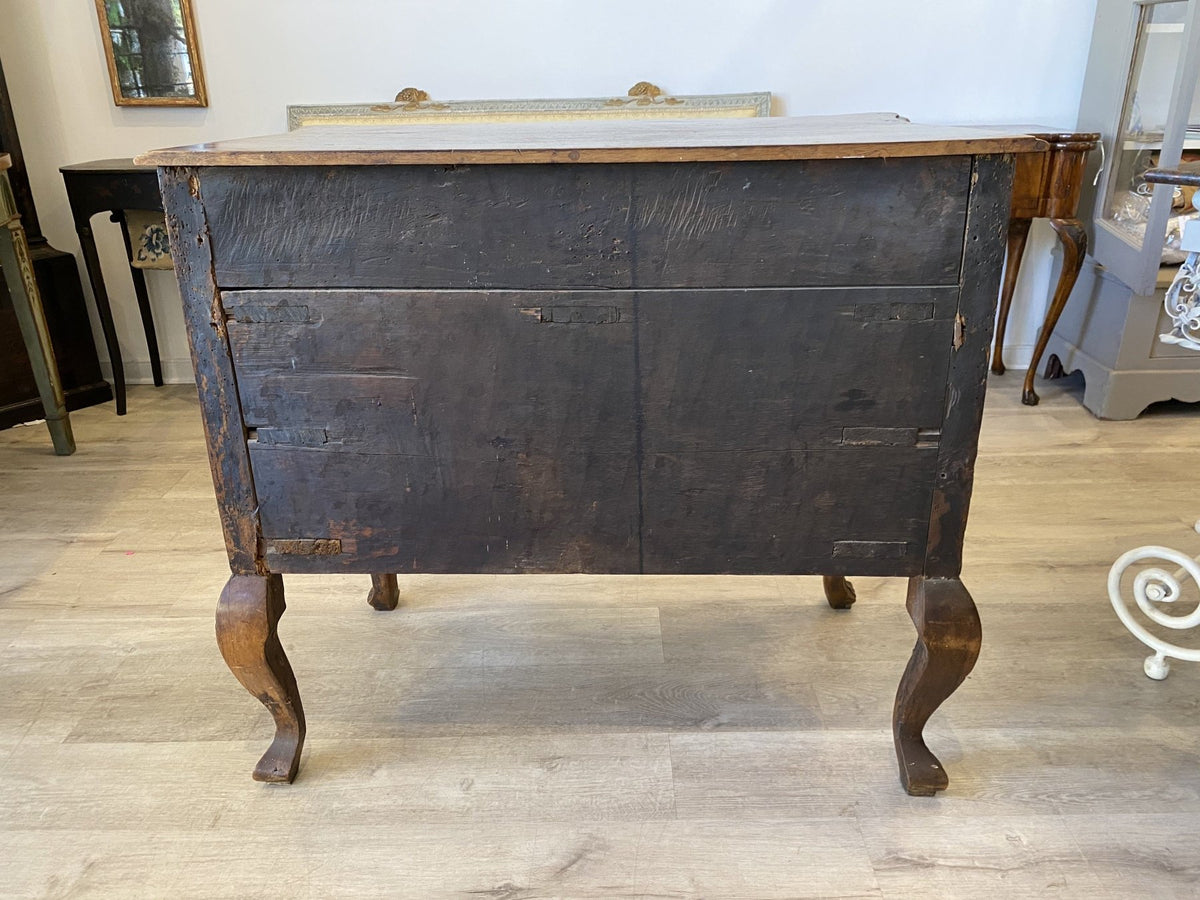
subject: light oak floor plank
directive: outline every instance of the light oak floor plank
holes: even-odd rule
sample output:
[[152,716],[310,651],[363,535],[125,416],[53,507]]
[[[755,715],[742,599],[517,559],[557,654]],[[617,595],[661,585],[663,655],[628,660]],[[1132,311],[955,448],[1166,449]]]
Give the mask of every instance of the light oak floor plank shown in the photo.
[[1078,382],[1039,383],[1042,406],[1021,407],[1015,379],[994,380],[984,426],[963,576],[979,607],[985,635],[979,666],[926,730],[951,775],[951,789],[934,799],[910,798],[899,789],[889,727],[893,694],[914,640],[900,579],[854,578],[860,600],[850,612],[827,608],[818,578],[431,576],[401,578],[401,609],[385,614],[367,608],[365,576],[289,576],[281,637],[296,670],[311,726],[300,776],[292,787],[254,784],[248,773],[272,733],[267,715],[226,670],[213,639],[213,610],[227,571],[193,389],[131,387],[129,416],[117,419],[109,405],[72,414],[79,453],[57,459],[41,425],[0,433],[0,889],[12,897],[582,897],[1191,897],[1200,894],[1200,665],[1177,663],[1167,682],[1151,682],[1140,671],[1146,651],[1115,619],[1104,590],[1114,557],[1143,542],[1200,552],[1195,496],[1179,489],[1180,474],[1195,469],[1198,409],[1171,403],[1131,423],[1098,422],[1078,405]]

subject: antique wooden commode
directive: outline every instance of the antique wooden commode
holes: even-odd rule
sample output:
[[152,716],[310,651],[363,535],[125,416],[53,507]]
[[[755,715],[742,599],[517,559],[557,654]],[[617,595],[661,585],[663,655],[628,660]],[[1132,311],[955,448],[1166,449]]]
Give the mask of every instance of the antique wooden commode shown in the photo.
[[909,576],[908,607],[920,636],[896,697],[894,728],[902,781],[911,794],[932,794],[948,780],[921,737],[926,720],[972,669],[981,639],[974,603],[958,578],[1016,154],[1040,149],[1032,137],[857,120],[737,119],[326,128],[149,153],[138,161],[157,165],[187,317],[216,489],[232,572],[216,614],[219,645],[234,675],[273,713],[278,733],[254,773],[259,780],[290,781],[296,773],[305,725],[294,677],[275,632],[284,604],[281,572],[373,573],[372,606],[395,607],[398,572],[820,573],[833,606],[854,602],[846,574]]

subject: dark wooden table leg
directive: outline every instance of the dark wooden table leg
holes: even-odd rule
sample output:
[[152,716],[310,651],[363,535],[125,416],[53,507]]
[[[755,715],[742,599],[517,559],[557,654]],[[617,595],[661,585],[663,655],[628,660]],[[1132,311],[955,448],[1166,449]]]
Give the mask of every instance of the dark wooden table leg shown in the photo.
[[[161,362],[154,323],[145,278],[143,271],[131,264],[130,270],[145,335],[152,374],[152,379],[155,386],[163,386]],[[133,251],[123,211],[112,212],[111,219],[120,225],[128,259],[133,260]]]
[[1026,405],[1038,405],[1039,398],[1034,389],[1034,382],[1038,365],[1076,282],[1083,263],[1087,248],[1087,236],[1079,220],[1075,218],[1052,218],[1050,222],[1058,236],[1063,250],[1062,269],[1026,374],[1022,394],[1022,402]]
[[78,234],[103,333],[111,364],[113,379],[113,386],[117,415],[126,414],[126,388],[123,369],[123,363],[110,304],[104,283],[94,237],[89,225],[78,228]]
[[841,575],[831,576],[823,576],[823,585],[826,598],[830,606],[835,609],[849,609],[854,603],[856,599],[856,594],[851,582]]
[[1014,218],[1009,221],[1008,231],[1005,275],[1000,298],[991,368],[995,374],[1002,375],[1006,372],[1002,357],[1002,352],[1008,318],[1032,219],[1026,218]]
[[253,779],[267,782],[291,782],[296,775],[306,730],[304,714],[294,674],[277,635],[277,624],[285,608],[283,582],[280,574],[264,575],[232,575],[222,592],[218,606],[216,630],[219,647],[227,664],[240,683],[270,711],[277,725],[274,740],[255,768]]
[[928,750],[923,737],[923,728],[932,714],[957,688],[971,671],[979,654],[981,639],[981,626],[973,600],[958,578],[930,578],[916,576],[909,579],[907,608],[918,632],[918,640],[899,687],[894,706],[893,730],[902,786],[913,796],[930,796],[947,787],[948,778],[937,758]]
[[372,574],[372,587],[368,596],[368,604],[377,610],[386,611],[393,610],[397,607],[399,598],[396,574]]

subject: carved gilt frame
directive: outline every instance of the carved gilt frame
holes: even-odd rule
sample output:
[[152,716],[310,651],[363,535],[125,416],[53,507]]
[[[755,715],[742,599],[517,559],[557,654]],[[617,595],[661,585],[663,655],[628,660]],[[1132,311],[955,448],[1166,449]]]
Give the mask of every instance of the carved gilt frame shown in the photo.
[[434,102],[424,90],[406,88],[397,95],[394,102],[323,105],[290,105],[287,109],[288,131],[312,125],[381,125],[421,123],[432,124],[524,120],[599,119],[622,117],[750,117],[769,116],[771,112],[771,92],[728,94],[671,96],[649,82],[638,82],[626,95],[617,97],[456,101]]

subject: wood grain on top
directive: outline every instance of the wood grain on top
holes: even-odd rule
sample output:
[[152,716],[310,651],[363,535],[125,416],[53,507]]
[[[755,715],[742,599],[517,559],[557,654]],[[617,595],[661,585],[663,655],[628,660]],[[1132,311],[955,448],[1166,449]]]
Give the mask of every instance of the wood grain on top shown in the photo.
[[394,125],[384,126],[313,126],[282,134],[193,145],[148,152],[134,158],[137,164],[168,166],[343,165],[705,161],[915,156],[1035,152],[1044,148],[1034,137],[981,128],[916,125],[900,119],[881,122],[878,116],[833,116],[795,118],[587,121]]
[[201,180],[207,224],[214,243],[216,281],[223,288],[317,288],[321,287],[515,289],[850,286],[957,284],[971,162],[969,156],[882,159],[620,164],[505,166],[367,166],[230,168],[206,169]]

